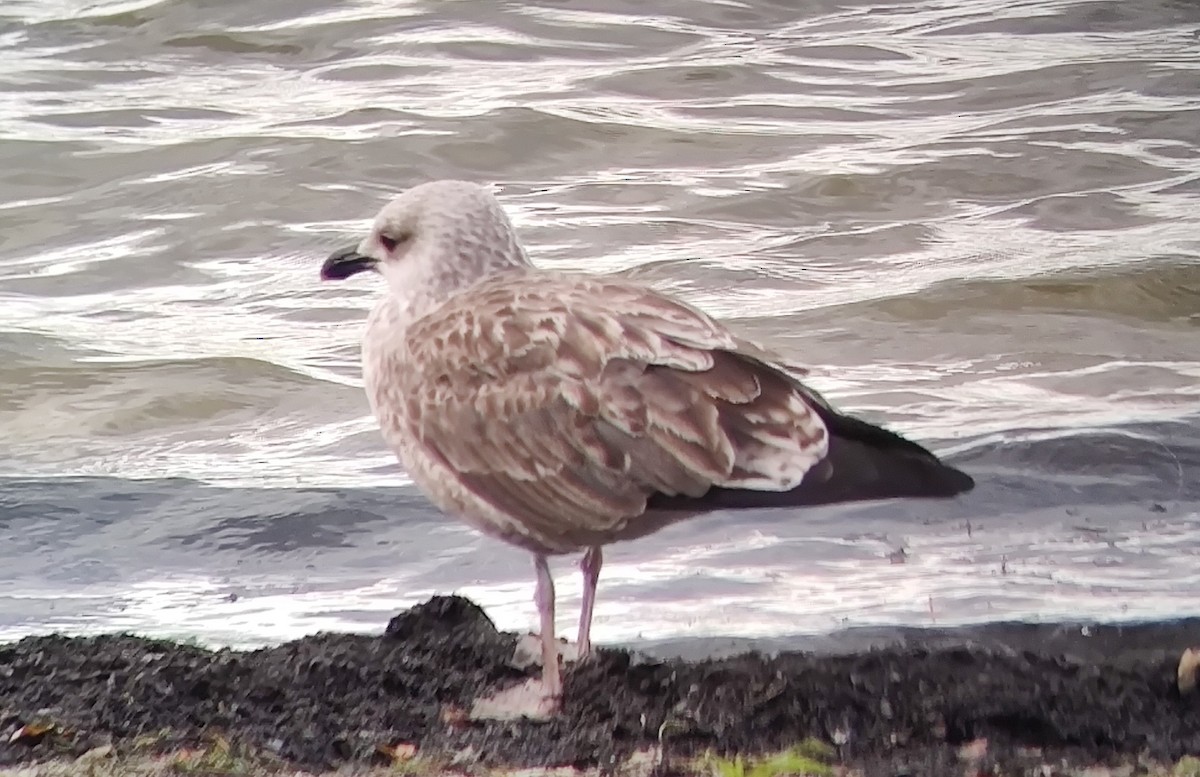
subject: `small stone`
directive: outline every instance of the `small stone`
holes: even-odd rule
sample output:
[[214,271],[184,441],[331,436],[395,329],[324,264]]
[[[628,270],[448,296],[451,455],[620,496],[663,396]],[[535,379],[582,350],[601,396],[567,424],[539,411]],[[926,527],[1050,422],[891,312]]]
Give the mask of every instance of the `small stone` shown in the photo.
[[1177,682],[1180,694],[1185,696],[1195,691],[1197,684],[1197,675],[1200,670],[1200,648],[1193,647],[1184,650],[1179,662],[1177,673]]

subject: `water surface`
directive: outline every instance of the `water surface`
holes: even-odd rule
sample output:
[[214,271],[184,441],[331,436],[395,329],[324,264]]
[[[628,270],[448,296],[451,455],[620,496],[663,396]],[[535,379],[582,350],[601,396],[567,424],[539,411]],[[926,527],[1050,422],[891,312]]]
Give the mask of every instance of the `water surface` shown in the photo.
[[[961,500],[708,517],[609,552],[595,626],[601,640],[826,632],[846,626],[1195,615],[1200,495],[1200,7],[1189,0],[974,2],[667,3],[559,2],[471,3],[8,0],[0,15],[0,639],[55,629],[187,634],[212,642],[262,643],[325,628],[379,629],[388,614],[433,592],[459,591],[480,600],[503,627],[533,625],[529,560],[440,517],[421,500],[379,440],[361,392],[357,362],[362,321],[380,290],[367,278],[321,285],[315,274],[325,254],[357,236],[387,196],[418,181],[453,176],[491,183],[541,266],[629,274],[681,295],[814,368],[813,383],[837,403],[921,440],[975,474],[980,488]],[[562,575],[562,628],[574,618],[579,580]]]

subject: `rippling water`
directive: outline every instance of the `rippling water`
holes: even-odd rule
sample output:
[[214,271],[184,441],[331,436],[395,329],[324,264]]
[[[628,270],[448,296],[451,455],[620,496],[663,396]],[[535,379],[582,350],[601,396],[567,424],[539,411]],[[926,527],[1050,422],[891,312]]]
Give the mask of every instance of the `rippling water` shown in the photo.
[[[261,642],[327,627],[377,629],[388,612],[435,591],[459,590],[480,599],[503,626],[532,625],[528,560],[433,514],[381,446],[359,387],[356,342],[378,288],[367,280],[324,286],[315,277],[322,257],[357,233],[389,194],[426,178],[461,177],[494,183],[536,261],[547,267],[631,274],[686,297],[815,369],[814,383],[838,403],[928,442],[978,475],[980,489],[955,504],[892,504],[702,519],[610,553],[596,618],[601,639],[713,634],[815,633],[849,625],[1082,617],[1127,618],[1195,613],[1200,557],[1200,6],[1190,0],[830,2],[674,2],[548,1],[539,3],[5,0],[0,21],[0,638],[55,628],[188,633],[216,641]],[[563,627],[574,614],[578,581],[563,577]]]

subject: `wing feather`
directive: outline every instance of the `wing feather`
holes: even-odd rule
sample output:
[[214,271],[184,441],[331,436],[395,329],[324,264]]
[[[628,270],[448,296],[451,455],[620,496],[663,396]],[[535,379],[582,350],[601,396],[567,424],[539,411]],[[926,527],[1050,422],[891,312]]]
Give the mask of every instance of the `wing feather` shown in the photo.
[[[603,541],[642,515],[652,494],[700,496],[713,486],[781,490],[794,487],[827,450],[826,431],[802,383],[769,363],[766,351],[739,340],[705,314],[637,285],[539,273],[536,280],[526,277],[493,279],[462,293],[412,324],[405,335],[403,365],[388,377],[399,384],[405,437],[430,466],[416,468],[455,478],[471,497],[446,497],[444,507],[502,516],[526,535],[529,545],[560,552]],[[439,484],[423,483],[426,491],[436,496]]]

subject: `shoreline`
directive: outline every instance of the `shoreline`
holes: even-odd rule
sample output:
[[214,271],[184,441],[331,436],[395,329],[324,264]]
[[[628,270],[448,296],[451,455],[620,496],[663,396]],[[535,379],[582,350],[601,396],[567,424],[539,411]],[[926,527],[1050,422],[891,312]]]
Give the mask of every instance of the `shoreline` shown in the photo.
[[867,635],[866,644],[814,653],[786,652],[784,643],[717,658],[670,658],[603,646],[595,660],[566,670],[566,697],[561,715],[547,722],[467,720],[473,698],[527,676],[512,660],[518,635],[498,632],[478,607],[461,597],[436,597],[394,617],[383,635],[319,634],[257,651],[219,650],[126,635],[30,637],[0,646],[0,774],[152,774],[154,769],[213,774],[422,772],[489,773],[555,767],[627,773],[717,773],[725,761],[769,759],[802,747],[816,774],[1072,774],[1064,770],[1124,765],[1142,770],[1129,773],[1200,774],[1200,725],[1200,691],[1182,692],[1178,677],[1181,653],[1200,644],[1200,619],[1132,624],[992,624],[980,627],[896,630],[893,637]]

